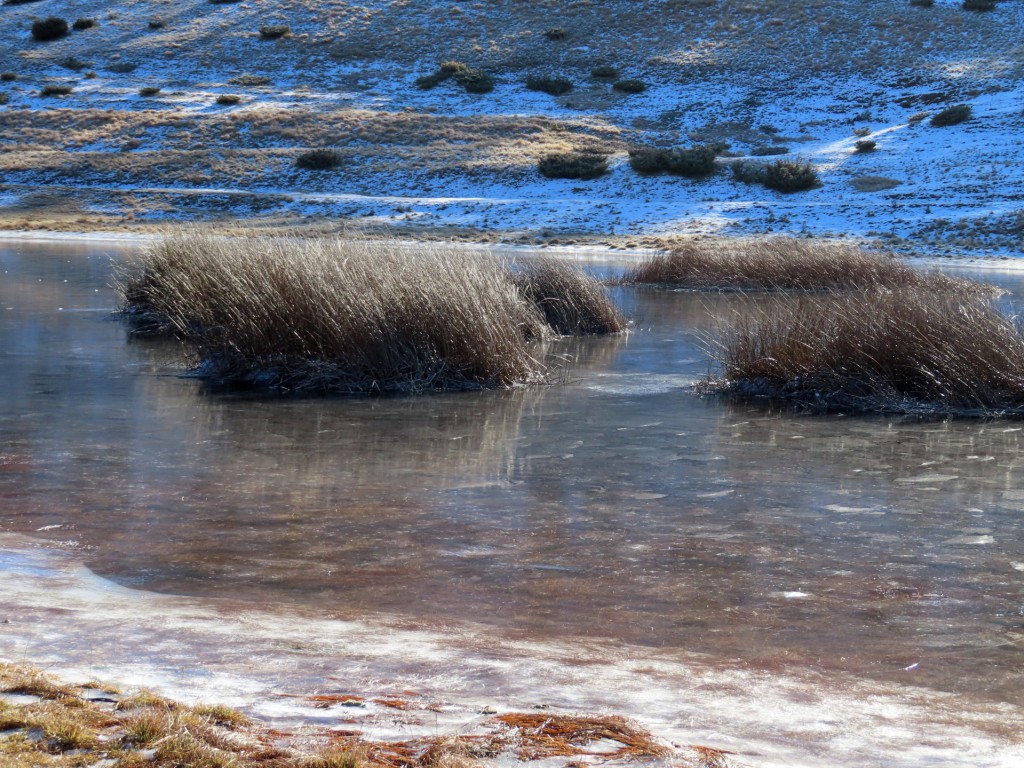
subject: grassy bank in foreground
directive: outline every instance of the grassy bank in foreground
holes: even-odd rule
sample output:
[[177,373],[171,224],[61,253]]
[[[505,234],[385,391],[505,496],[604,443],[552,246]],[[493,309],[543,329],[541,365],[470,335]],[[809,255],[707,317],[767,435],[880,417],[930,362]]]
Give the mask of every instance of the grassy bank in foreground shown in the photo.
[[[395,768],[479,768],[486,763],[506,765],[557,757],[569,765],[673,758],[673,764],[681,766],[725,766],[723,753],[710,747],[692,746],[684,751],[669,749],[635,724],[620,717],[572,715],[544,712],[496,714],[482,721],[474,732],[397,741],[373,741],[362,738],[357,730],[334,731],[324,726],[292,733],[273,730],[232,709],[217,705],[187,706],[145,690],[125,694],[106,684],[67,685],[29,666],[0,662],[0,695],[0,726],[0,763],[6,768],[76,768],[99,765],[115,768]],[[361,696],[311,696],[308,702],[324,708],[344,702],[347,708],[362,706]],[[405,702],[393,698],[387,706],[406,708]]]
[[530,264],[518,275],[494,256],[450,247],[404,247],[396,243],[370,243],[347,240],[221,239],[188,235],[169,238],[149,248],[120,278],[124,312],[139,333],[173,334],[188,339],[196,349],[196,372],[212,381],[289,391],[396,392],[497,387],[542,381],[546,372],[535,342],[561,334],[618,332],[626,325],[600,283],[551,260]]
[[704,389],[729,395],[781,398],[818,410],[920,414],[986,416],[1024,413],[1024,335],[1018,323],[972,291],[948,292],[946,284],[930,285],[926,282],[896,291],[876,290],[781,296],[737,312],[731,326],[709,342],[711,356],[721,365],[721,376],[704,382]]

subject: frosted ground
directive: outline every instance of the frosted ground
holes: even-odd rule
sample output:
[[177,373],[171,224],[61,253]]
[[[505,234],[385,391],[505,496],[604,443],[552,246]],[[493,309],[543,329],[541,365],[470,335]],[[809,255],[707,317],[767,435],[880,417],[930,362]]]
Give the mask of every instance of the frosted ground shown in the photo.
[[[644,2],[394,2],[182,3],[123,2],[105,5],[50,0],[0,8],[0,69],[17,75],[0,86],[8,101],[0,110],[0,222],[5,229],[147,229],[171,221],[206,220],[263,228],[298,226],[319,231],[380,231],[495,241],[651,245],[679,235],[790,233],[865,238],[933,253],[1018,255],[1024,216],[1020,131],[1024,126],[1022,66],[1024,5],[1004,0],[990,13],[971,13],[949,0],[922,9],[902,0],[803,3],[672,0]],[[640,144],[683,146],[708,140],[729,143],[719,171],[708,180],[638,176],[628,165],[627,148]],[[821,188],[787,195],[734,181],[727,165],[765,147],[781,147],[818,167]],[[611,154],[611,173],[594,181],[546,180],[535,169],[541,155],[576,148],[599,148]],[[473,96],[450,82],[425,92],[414,81],[452,58],[483,69],[496,78],[494,92]],[[50,43],[35,43],[28,32],[32,17],[94,18],[98,25]],[[299,152],[334,146],[345,156],[342,168],[310,172],[294,167]],[[589,74],[601,64],[648,85],[644,94],[621,94]],[[920,116],[959,102],[972,105],[972,121],[937,129]],[[530,91],[523,84],[529,74],[565,76],[576,86],[561,98]],[[257,29],[266,24],[288,25],[292,33],[278,40],[263,40]],[[43,86],[72,85],[67,97],[42,97]],[[266,86],[231,83],[245,74],[269,79]],[[876,152],[854,152],[860,139],[875,140]],[[224,93],[242,97],[235,107],[215,103]],[[161,89],[154,97],[138,95],[147,86]]]
[[[239,706],[276,727],[291,729],[301,726],[345,733],[356,727],[370,740],[391,741],[486,732],[490,713],[524,711],[623,713],[654,732],[672,755],[646,764],[662,768],[789,768],[972,766],[979,768],[1015,768],[1024,758],[1019,738],[1024,714],[1009,704],[984,703],[964,709],[962,696],[813,673],[771,674],[751,669],[721,667],[694,654],[687,663],[653,649],[594,642],[581,643],[510,641],[473,626],[420,629],[401,621],[344,621],[287,612],[268,612],[223,600],[203,602],[124,588],[96,576],[63,552],[44,552],[17,535],[1,535],[5,609],[24,637],[13,645],[69,680],[84,682],[100,674],[130,688],[149,687],[188,703],[217,701]],[[375,700],[364,707],[326,706],[295,691],[356,691]],[[599,740],[577,766],[638,764],[607,757],[608,744]],[[47,629],[46,616],[55,612],[76,629],[76,642]],[[724,762],[704,762],[693,747],[709,743],[729,754]],[[505,755],[477,764],[510,768],[522,764]],[[399,696],[409,703],[398,711],[380,703]],[[543,768],[562,768],[564,759],[528,763]]]

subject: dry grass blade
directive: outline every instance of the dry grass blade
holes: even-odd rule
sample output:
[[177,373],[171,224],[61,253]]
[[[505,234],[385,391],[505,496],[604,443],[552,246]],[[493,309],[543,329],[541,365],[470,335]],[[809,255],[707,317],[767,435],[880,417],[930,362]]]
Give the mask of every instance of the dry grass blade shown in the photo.
[[721,363],[721,377],[707,381],[707,389],[731,394],[787,398],[817,409],[901,413],[967,415],[1024,414],[1024,335],[1018,325],[982,298],[936,292],[925,286],[897,292],[871,291],[782,297],[736,313],[733,324],[710,342],[711,354]]
[[691,745],[691,749],[697,754],[699,768],[728,768],[728,762],[726,756],[733,753],[711,747],[700,745]]
[[0,691],[7,693],[25,694],[37,696],[44,699],[56,699],[76,696],[72,689],[57,682],[50,676],[40,670],[30,667],[3,662],[0,666]]
[[841,242],[778,237],[764,239],[695,241],[681,245],[666,253],[655,255],[626,273],[621,282],[628,284],[658,284],[700,290],[809,290],[887,288],[910,288],[926,282],[939,290],[961,293],[990,294],[996,290],[971,281],[918,270],[893,255]]
[[250,724],[250,720],[235,709],[221,704],[197,704],[192,707],[192,712],[212,723],[227,728],[236,728]]
[[583,335],[616,333],[626,329],[625,319],[600,282],[577,268],[550,258],[541,258],[523,263],[514,275],[514,282],[522,294],[540,310],[548,326],[560,335]]
[[669,749],[655,741],[651,735],[623,718],[614,716],[596,717],[525,713],[511,713],[495,717],[494,721],[517,730],[517,757],[524,760],[533,760],[554,757],[564,757],[594,753],[588,746],[600,741],[616,742],[618,747],[603,756],[609,758],[649,758],[664,757],[670,753]]
[[161,242],[120,279],[125,314],[144,331],[173,332],[190,339],[198,348],[199,374],[217,382],[269,387],[287,391],[387,392],[508,386],[543,379],[544,370],[527,341],[550,335],[538,310],[522,298],[503,263],[487,255],[453,248],[413,249],[397,245],[318,240],[299,242],[268,239],[218,240],[188,234]]
[[368,760],[365,748],[333,746],[318,755],[310,757],[302,761],[299,768],[367,768],[370,764]]
[[173,702],[159,695],[148,689],[142,689],[137,692],[118,701],[115,709],[119,711],[128,711],[141,708],[160,708],[168,710],[174,709],[177,705]]

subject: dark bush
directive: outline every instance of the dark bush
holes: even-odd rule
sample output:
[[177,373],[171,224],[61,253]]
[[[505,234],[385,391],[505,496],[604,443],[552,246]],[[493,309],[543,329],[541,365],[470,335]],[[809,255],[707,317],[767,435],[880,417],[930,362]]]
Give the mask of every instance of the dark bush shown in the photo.
[[671,151],[667,159],[666,171],[671,174],[689,177],[699,177],[711,174],[715,169],[715,162],[716,152],[714,147],[708,146],[696,146],[686,149],[678,148]]
[[80,18],[75,20],[72,26],[73,30],[86,30],[97,26],[95,19],[89,18]]
[[155,96],[159,94],[161,90],[159,87],[151,86],[146,86],[139,89],[139,95],[143,97],[150,97]]
[[32,37],[36,40],[42,42],[50,41],[62,38],[68,33],[68,23],[62,18],[52,16],[45,19],[37,20],[33,22],[31,29]]
[[753,148],[750,153],[753,156],[771,156],[788,154],[790,150],[788,147],[779,145],[761,145]]
[[12,72],[4,72],[0,74],[0,81],[7,82],[11,82],[17,80],[18,77],[16,73]]
[[526,80],[526,87],[530,90],[543,92],[553,96],[560,96],[572,90],[573,86],[569,79],[562,77],[553,77],[537,75],[529,75]]
[[866,139],[855,141],[855,153],[867,153],[875,151],[877,144],[874,140]]
[[494,80],[491,76],[479,69],[469,69],[455,75],[454,78],[464,89],[467,93],[474,94],[484,94],[493,91],[495,85]]
[[765,166],[765,173],[763,183],[768,188],[785,193],[810,190],[821,185],[816,171],[813,165],[807,162],[799,160],[778,160]]
[[296,167],[306,170],[327,170],[336,168],[342,165],[344,159],[341,153],[334,149],[315,149],[303,152],[297,156],[295,163]]
[[666,156],[670,150],[656,147],[636,147],[629,150],[629,160],[631,168],[640,174],[656,174],[662,172],[666,169]]
[[116,62],[105,67],[108,71],[120,74],[128,74],[138,69],[136,64],[129,62]]
[[557,27],[548,30],[543,33],[545,38],[552,41],[560,41],[565,40],[568,36],[568,32],[563,28]]
[[270,77],[247,74],[237,76],[228,80],[229,84],[242,86],[253,87],[268,86],[272,85],[272,81]]
[[68,56],[57,63],[62,67],[74,71],[80,71],[89,67],[89,63],[78,59],[72,56]]
[[934,6],[934,0],[910,0],[910,5],[914,6],[923,7],[930,7]]
[[589,180],[598,178],[608,172],[608,157],[601,153],[590,151],[573,151],[569,152],[548,154],[538,161],[538,171],[547,178],[555,178]]
[[591,69],[590,76],[596,79],[609,80],[613,80],[617,79],[619,74],[617,69],[613,66],[609,65],[600,65]]
[[639,173],[648,174],[663,172],[688,177],[699,177],[711,174],[715,169],[716,148],[709,146],[697,146],[689,148],[668,148],[640,147],[629,150],[630,166]]
[[732,164],[731,168],[734,180],[747,184],[764,183],[766,175],[767,164],[762,162],[744,161],[737,161]]
[[62,85],[46,85],[40,90],[40,95],[45,97],[58,96],[65,96],[71,94],[73,90],[72,86]]
[[36,2],[39,0],[4,0],[3,5],[13,5],[26,4],[32,2]]
[[221,94],[216,99],[217,104],[225,106],[231,106],[240,103],[242,97],[232,94]]
[[427,75],[419,76],[415,81],[416,87],[422,90],[430,90],[437,86],[447,78],[441,75],[440,71]]
[[981,12],[984,11],[991,11],[996,8],[996,4],[995,0],[964,0],[962,7],[965,10]]
[[425,90],[431,89],[448,80],[453,80],[464,88],[467,93],[480,94],[487,93],[493,90],[495,83],[492,77],[481,70],[470,67],[464,63],[456,61],[444,61],[435,73],[417,78],[415,83],[418,88]]
[[151,19],[147,25],[149,29],[153,30],[157,30],[162,29],[166,27],[166,22],[161,19]]
[[973,114],[971,106],[967,104],[959,104],[947,108],[934,115],[930,121],[930,125],[934,127],[945,127],[963,123],[971,119]]
[[282,38],[290,34],[292,29],[287,25],[264,25],[259,28],[259,33],[261,38],[270,40]]
[[628,94],[638,94],[646,91],[646,84],[637,79],[620,80],[615,82],[612,87],[615,91]]

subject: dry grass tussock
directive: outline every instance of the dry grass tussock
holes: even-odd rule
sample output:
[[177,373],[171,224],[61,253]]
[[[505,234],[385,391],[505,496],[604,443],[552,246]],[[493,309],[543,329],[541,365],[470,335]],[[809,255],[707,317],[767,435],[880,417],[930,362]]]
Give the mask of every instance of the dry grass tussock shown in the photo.
[[0,741],[0,764],[8,768],[66,767],[103,764],[124,768],[146,765],[161,768],[173,766],[207,767],[255,765],[277,768],[299,768],[303,763],[273,746],[264,734],[235,732],[236,725],[248,723],[238,712],[228,716],[228,708],[218,707],[212,715],[203,708],[172,704],[151,694],[121,699],[108,687],[63,685],[35,668],[14,664],[0,664],[0,692],[28,694],[30,699],[13,702],[0,700],[0,731],[8,731]]
[[594,753],[593,745],[599,743],[608,744],[611,751],[599,753],[602,759],[641,759],[664,758],[670,754],[670,750],[652,738],[650,734],[622,717],[602,716],[561,715],[542,713],[510,713],[498,716],[494,720],[515,731],[516,756],[522,760],[535,760],[556,757],[570,757]]
[[338,746],[356,754],[363,754],[372,768],[481,768],[484,760],[491,766],[495,759],[507,765],[509,756],[520,762],[589,756],[603,763],[643,761],[670,758],[674,752],[650,734],[627,719],[610,715],[596,716],[547,712],[511,712],[493,717],[484,723],[487,730],[482,733],[418,739],[402,742],[367,743],[355,738],[339,740]]
[[653,256],[625,274],[622,281],[627,284],[655,284],[699,290],[740,290],[747,291],[851,289],[879,288],[900,289],[926,284],[936,289],[960,293],[987,293],[995,289],[970,281],[918,270],[892,255],[846,243],[780,237],[767,239],[694,241],[681,244],[667,252]]
[[620,310],[609,300],[606,290],[597,280],[571,265],[546,257],[523,263],[512,277],[520,293],[540,309],[548,326],[561,335],[583,335],[616,333],[625,330],[626,322]]
[[[542,311],[552,303],[594,309],[579,297],[523,296],[505,263],[488,255],[451,247],[409,248],[396,244],[330,240],[219,239],[184,234],[162,241],[126,270],[120,279],[124,311],[139,332],[176,334],[190,340],[197,350],[197,374],[216,382],[273,388],[284,391],[401,392],[506,386],[543,380],[545,370],[533,341],[554,335]],[[563,319],[565,326],[587,327],[591,321]],[[608,307],[614,313],[607,295],[596,285]]]
[[945,292],[921,285],[897,291],[873,290],[779,297],[738,310],[730,327],[724,329],[707,344],[722,368],[720,377],[707,380],[707,390],[742,396],[763,396],[791,400],[813,409],[933,415],[1024,415],[1024,334],[1019,324],[978,295]]

